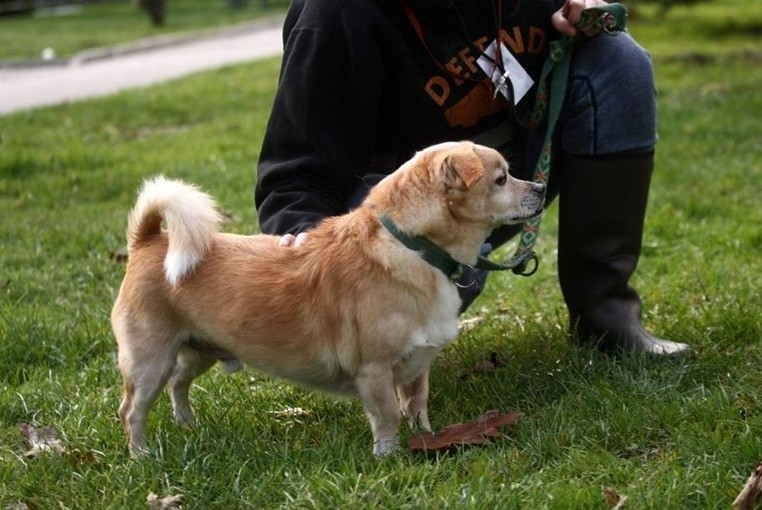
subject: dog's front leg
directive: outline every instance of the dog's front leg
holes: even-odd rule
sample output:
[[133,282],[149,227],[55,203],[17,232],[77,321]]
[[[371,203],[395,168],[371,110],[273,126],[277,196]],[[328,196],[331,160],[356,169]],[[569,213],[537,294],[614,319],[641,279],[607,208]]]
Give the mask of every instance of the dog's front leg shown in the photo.
[[373,453],[379,457],[391,453],[399,448],[399,441],[398,434],[400,418],[398,405],[394,390],[393,373],[390,366],[383,364],[368,364],[361,367],[355,379],[355,384],[361,399],[364,408],[370,422],[373,435]]
[[428,432],[432,431],[429,420],[427,410],[429,387],[429,370],[425,369],[424,371],[411,381],[397,386],[397,392],[399,400],[399,404],[402,414],[407,420],[411,427],[419,426],[423,430]]

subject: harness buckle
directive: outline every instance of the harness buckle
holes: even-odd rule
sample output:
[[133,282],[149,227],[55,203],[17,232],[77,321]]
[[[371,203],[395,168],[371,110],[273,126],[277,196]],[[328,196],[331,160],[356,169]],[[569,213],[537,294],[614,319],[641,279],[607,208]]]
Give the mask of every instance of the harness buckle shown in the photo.
[[[459,269],[457,272],[457,277],[451,276],[451,280],[456,287],[464,289],[472,287],[476,284],[478,280],[477,273],[475,268],[469,265],[460,265]],[[466,274],[470,274],[472,279],[467,283],[462,283],[458,281]]]
[[602,30],[605,32],[612,35],[617,35],[621,30],[618,25],[620,25],[616,17],[612,13],[608,12],[601,13],[601,18],[600,22]]

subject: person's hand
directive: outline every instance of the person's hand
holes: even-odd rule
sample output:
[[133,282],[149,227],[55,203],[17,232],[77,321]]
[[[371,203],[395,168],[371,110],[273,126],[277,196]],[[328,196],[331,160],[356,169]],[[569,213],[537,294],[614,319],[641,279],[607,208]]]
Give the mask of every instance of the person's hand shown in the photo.
[[295,248],[301,246],[305,242],[307,238],[307,232],[302,232],[295,236],[292,234],[286,234],[280,237],[278,243],[279,247],[293,247]]
[[582,11],[588,8],[595,7],[608,4],[602,0],[566,0],[565,4],[557,11],[552,15],[551,22],[554,28],[564,35],[573,36],[577,35],[578,31],[576,26],[580,19]]

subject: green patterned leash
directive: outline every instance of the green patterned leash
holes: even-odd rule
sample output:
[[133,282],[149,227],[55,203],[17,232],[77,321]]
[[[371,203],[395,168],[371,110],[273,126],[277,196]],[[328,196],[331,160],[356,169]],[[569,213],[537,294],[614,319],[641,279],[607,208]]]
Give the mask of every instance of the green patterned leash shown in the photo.
[[[551,164],[552,141],[556,124],[564,102],[574,44],[585,37],[591,37],[602,31],[614,33],[626,30],[627,10],[622,4],[615,3],[598,7],[586,9],[582,12],[577,28],[581,34],[573,37],[565,36],[550,43],[548,56],[543,65],[538,86],[535,105],[530,120],[530,128],[539,128],[547,114],[547,126],[543,147],[534,171],[533,181],[548,186]],[[500,267],[504,269],[510,268],[515,274],[526,276],[532,275],[537,270],[539,263],[534,247],[538,235],[540,220],[540,215],[524,223],[520,239],[515,254]]]
[[[532,247],[536,241],[539,224],[539,217],[525,223],[515,255],[505,263],[494,262],[486,257],[480,256],[472,267],[454,260],[449,253],[422,236],[412,236],[403,231],[385,214],[381,214],[378,219],[392,235],[410,249],[420,253],[423,259],[441,271],[453,282],[457,282],[467,270],[482,269],[491,271],[511,269],[516,274],[528,276],[534,273],[538,266],[538,258]],[[550,170],[551,143],[553,132],[563,104],[568,78],[572,50],[574,41],[586,37],[582,35],[571,38],[565,36],[550,44],[549,55],[544,64],[541,74],[535,106],[530,121],[530,126],[537,129],[548,115],[547,128],[543,149],[535,169],[534,181],[547,186]],[[580,22],[576,25],[581,32],[591,36],[599,31],[614,32],[623,30],[626,22],[626,9],[619,4],[609,4],[602,7],[583,10]],[[552,73],[552,81],[548,90],[548,79]],[[528,269],[529,261],[534,261],[534,265]]]

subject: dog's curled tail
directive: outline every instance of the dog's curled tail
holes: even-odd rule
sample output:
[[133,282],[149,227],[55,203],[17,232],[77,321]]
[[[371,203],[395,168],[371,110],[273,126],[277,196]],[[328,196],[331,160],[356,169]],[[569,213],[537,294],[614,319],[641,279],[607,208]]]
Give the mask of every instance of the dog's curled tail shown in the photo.
[[147,237],[161,232],[163,221],[166,226],[169,244],[164,263],[165,274],[169,283],[174,286],[186,275],[190,273],[201,260],[210,247],[214,233],[218,231],[222,219],[212,198],[195,187],[181,181],[168,179],[163,176],[158,176],[145,182],[142,187],[135,205],[130,214],[128,223],[127,236],[128,251],[132,252],[138,244],[145,241]]

